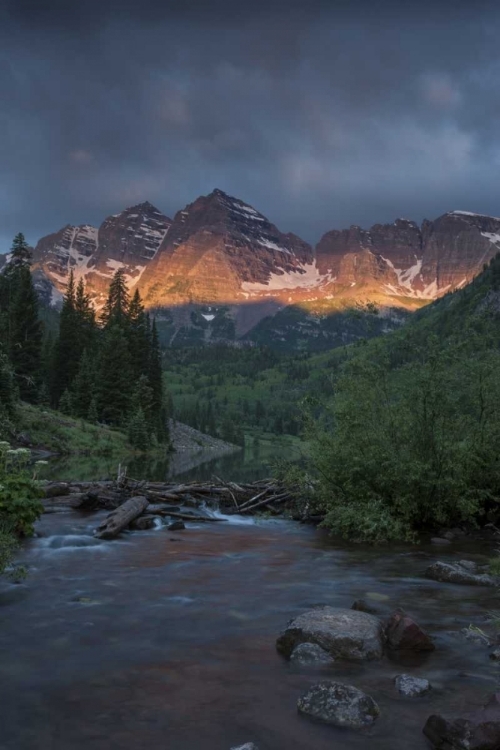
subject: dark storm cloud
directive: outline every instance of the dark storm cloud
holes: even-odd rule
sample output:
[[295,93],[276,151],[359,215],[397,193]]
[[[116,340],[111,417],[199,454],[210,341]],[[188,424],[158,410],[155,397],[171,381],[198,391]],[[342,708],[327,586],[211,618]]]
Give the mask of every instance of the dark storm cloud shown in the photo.
[[328,228],[393,220],[399,214],[419,220],[456,208],[500,214],[499,168],[500,62],[497,33],[500,14],[492,3],[428,3],[354,2],[226,2],[100,1],[70,3],[59,0],[0,0],[0,251],[15,232],[23,229],[31,241],[67,223],[99,222],[108,214],[147,199],[169,214],[217,186],[257,206],[285,231],[294,231],[314,242]]

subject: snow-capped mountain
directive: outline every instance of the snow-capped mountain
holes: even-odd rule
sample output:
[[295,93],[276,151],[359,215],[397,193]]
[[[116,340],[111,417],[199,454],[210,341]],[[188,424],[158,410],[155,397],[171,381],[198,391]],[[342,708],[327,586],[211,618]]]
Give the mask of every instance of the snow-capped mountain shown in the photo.
[[254,207],[217,189],[185,207],[171,220],[147,201],[106,219],[98,229],[88,225],[66,227],[39,240],[34,250],[33,270],[40,294],[53,305],[60,303],[71,268],[77,279],[82,278],[97,308],[102,306],[113,272],[123,267],[130,288],[138,287],[147,306],[155,310],[175,338],[180,330],[199,325],[201,339],[245,336],[264,319],[293,304],[319,316],[372,301],[385,310],[413,309],[468,283],[500,249],[500,219],[464,211],[452,211],[433,221],[425,220],[421,226],[407,219],[397,219],[393,224],[376,224],[367,231],[357,226],[325,233],[315,249],[295,235],[283,233]]
[[119,267],[125,269],[127,281],[131,287],[138,282],[147,265],[155,256],[171,225],[171,220],[149,203],[145,202],[108,218],[97,228],[87,225],[67,226],[55,233],[42,238],[37,244],[33,253],[33,265],[37,286],[47,292],[47,280],[52,285],[51,302],[57,305],[66,287],[70,270],[74,273],[75,279],[84,278],[88,290],[97,307],[102,305],[112,276]]

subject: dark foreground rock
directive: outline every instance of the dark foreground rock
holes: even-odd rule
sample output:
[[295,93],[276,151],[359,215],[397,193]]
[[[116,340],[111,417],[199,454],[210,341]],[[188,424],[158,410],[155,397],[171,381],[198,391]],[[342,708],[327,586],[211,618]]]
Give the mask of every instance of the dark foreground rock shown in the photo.
[[334,660],[330,654],[318,645],[313,643],[301,643],[295,647],[290,656],[290,661],[301,665],[322,664],[333,664]]
[[130,525],[130,529],[140,531],[153,529],[155,526],[155,516],[141,516],[133,521]]
[[395,678],[395,684],[396,688],[401,695],[412,698],[421,696],[430,691],[431,686],[428,680],[405,674],[399,675]]
[[401,609],[397,609],[391,616],[386,626],[385,633],[388,648],[392,650],[418,652],[433,651],[435,647],[431,637],[410,617]]
[[461,561],[454,563],[447,563],[438,561],[428,567],[425,573],[426,577],[436,581],[467,585],[490,586],[494,586],[498,584],[498,579],[484,572],[474,563],[470,561]]
[[424,734],[430,741],[435,748],[446,750],[498,750],[500,746],[500,692],[492,695],[485,707],[470,713],[461,718],[455,719],[450,721],[439,715],[433,715],[429,717],[423,730]]
[[340,609],[327,606],[308,611],[291,620],[284,631],[277,639],[277,650],[289,659],[296,646],[302,643],[316,644],[335,658],[356,661],[372,660],[381,658],[383,654],[384,637],[382,624],[376,617],[363,612],[346,609]]
[[340,727],[359,729],[372,725],[380,713],[379,708],[372,698],[353,686],[329,681],[315,685],[299,699],[297,705],[299,712],[315,719]]
[[168,525],[167,529],[171,531],[178,531],[183,530],[186,528],[184,522],[182,521],[175,521]]

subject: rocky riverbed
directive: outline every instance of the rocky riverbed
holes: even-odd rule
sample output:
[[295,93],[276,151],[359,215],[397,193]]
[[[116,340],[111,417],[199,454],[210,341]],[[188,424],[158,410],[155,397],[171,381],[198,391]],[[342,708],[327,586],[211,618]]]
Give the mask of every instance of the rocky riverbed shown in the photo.
[[[430,746],[428,737],[437,742],[465,725],[454,722],[469,713],[477,724],[497,710],[493,704],[482,715],[481,708],[498,687],[500,667],[494,657],[497,631],[490,613],[500,609],[496,587],[434,580],[425,574],[437,561],[454,566],[465,560],[476,564],[478,576],[494,544],[457,538],[448,545],[395,546],[374,548],[346,545],[313,528],[282,520],[261,520],[233,515],[216,523],[188,522],[178,531],[161,524],[148,531],[128,531],[112,541],[99,540],[91,533],[107,515],[102,510],[91,514],[69,511],[44,515],[38,526],[39,537],[27,543],[21,558],[31,569],[26,583],[16,586],[4,583],[0,595],[2,666],[0,747],[4,750],[119,750],[168,746],[170,750],[226,750],[252,743],[261,750],[347,750],[360,748],[424,750]],[[311,637],[312,625],[324,634],[325,615],[331,614],[329,639]],[[399,648],[409,634],[433,648]],[[278,650],[275,643],[290,626],[296,635]],[[349,657],[346,629],[355,639],[355,660]],[[319,705],[325,705],[338,723],[317,715]],[[298,639],[297,618],[305,636]]]

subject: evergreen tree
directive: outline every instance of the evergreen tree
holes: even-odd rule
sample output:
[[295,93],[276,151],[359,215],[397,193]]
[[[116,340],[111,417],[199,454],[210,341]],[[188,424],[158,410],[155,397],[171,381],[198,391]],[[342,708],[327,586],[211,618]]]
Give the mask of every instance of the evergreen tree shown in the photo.
[[10,358],[14,368],[21,398],[31,402],[36,402],[40,383],[42,368],[42,324],[39,319],[38,300],[33,283],[29,265],[24,262],[24,256],[20,256],[20,262],[15,272],[11,276],[11,282],[14,286],[11,307],[10,342]]
[[54,348],[54,353],[51,384],[52,402],[56,408],[64,392],[69,389],[78,370],[79,352],[79,346],[76,334],[75,295],[75,287],[73,271],[70,271],[66,292],[64,296],[60,317],[59,335]]
[[108,295],[101,318],[101,322],[105,328],[116,325],[125,328],[128,326],[129,318],[129,309],[130,305],[129,296],[125,279],[125,274],[123,269],[118,269],[114,275],[109,288]]
[[[86,419],[90,413],[95,387],[96,375],[92,360],[86,349],[81,358],[78,372],[73,382],[72,390],[73,410],[76,417]],[[97,413],[95,418],[97,421]]]
[[124,330],[117,324],[109,325],[104,332],[102,340],[98,376],[96,380],[97,409],[99,417],[105,422],[117,426],[126,424],[130,407],[133,388],[133,380],[132,367],[127,339]]
[[149,360],[148,375],[149,383],[153,392],[153,412],[156,422],[154,431],[159,441],[165,443],[168,439],[168,417],[165,406],[164,399],[163,377],[161,353],[156,324],[155,320],[153,320],[151,331],[151,339]]
[[18,233],[14,238],[11,250],[11,255],[9,264],[7,267],[9,273],[17,270],[20,268],[29,268],[31,264],[31,251],[22,233]]
[[98,418],[97,403],[95,396],[92,396],[90,403],[89,410],[86,418],[90,423],[95,424],[98,422]]
[[62,413],[68,415],[73,415],[73,405],[71,393],[66,389],[62,395],[59,401],[59,408]]
[[150,334],[148,328],[148,322],[141,299],[139,291],[136,289],[130,304],[128,316],[129,322],[129,343],[133,369],[135,378],[138,378],[143,372],[147,374],[149,361],[150,349]]
[[128,432],[128,438],[131,445],[136,448],[143,451],[150,447],[150,435],[147,420],[143,411],[140,406],[134,413],[129,423]]
[[94,341],[96,328],[95,312],[89,297],[85,291],[85,285],[81,277],[76,288],[74,305],[76,322],[76,336],[78,340],[79,350],[82,354],[86,350],[90,352]]

